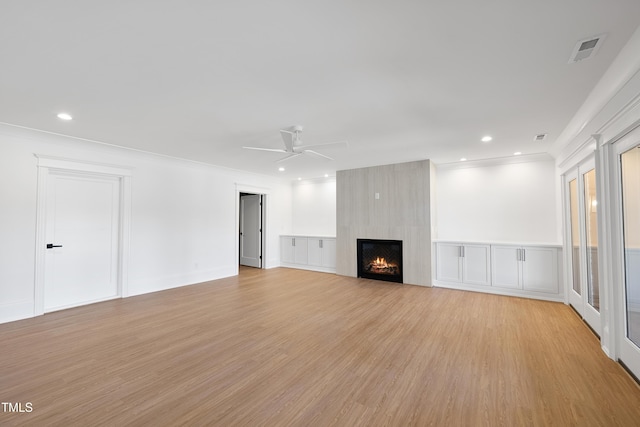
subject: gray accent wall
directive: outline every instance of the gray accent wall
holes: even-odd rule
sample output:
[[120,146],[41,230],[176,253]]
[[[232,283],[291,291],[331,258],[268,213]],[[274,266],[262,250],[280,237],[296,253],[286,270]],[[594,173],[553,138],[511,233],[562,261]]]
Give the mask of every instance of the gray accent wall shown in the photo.
[[403,265],[404,283],[431,287],[431,173],[434,166],[430,160],[412,162],[357,169],[338,171],[336,176],[337,246],[336,274],[357,277],[356,242],[357,238],[403,240]]

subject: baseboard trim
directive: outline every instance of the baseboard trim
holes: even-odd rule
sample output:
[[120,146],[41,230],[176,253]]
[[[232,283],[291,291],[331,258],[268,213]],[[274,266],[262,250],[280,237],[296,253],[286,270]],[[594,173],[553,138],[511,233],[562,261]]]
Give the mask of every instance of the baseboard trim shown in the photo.
[[10,303],[5,303],[0,305],[0,323],[6,323],[29,318],[34,317],[34,310],[35,306],[33,300],[23,300]]
[[453,284],[436,280],[433,282],[433,286],[443,288],[475,292],[506,296],[526,298],[533,299],[556,302],[564,302],[563,295],[549,294],[529,292],[522,290],[512,290],[505,288],[499,288],[488,286],[476,286],[464,284]]

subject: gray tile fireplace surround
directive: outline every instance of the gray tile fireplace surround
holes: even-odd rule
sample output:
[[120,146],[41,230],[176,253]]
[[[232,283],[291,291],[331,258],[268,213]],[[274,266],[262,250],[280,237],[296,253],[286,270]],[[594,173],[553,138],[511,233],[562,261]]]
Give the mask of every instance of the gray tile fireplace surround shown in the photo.
[[431,203],[434,167],[430,160],[339,171],[336,178],[337,228],[337,258],[336,273],[357,278],[357,239],[377,239],[398,240],[403,242],[403,283],[427,286],[431,286],[431,228],[432,210]]

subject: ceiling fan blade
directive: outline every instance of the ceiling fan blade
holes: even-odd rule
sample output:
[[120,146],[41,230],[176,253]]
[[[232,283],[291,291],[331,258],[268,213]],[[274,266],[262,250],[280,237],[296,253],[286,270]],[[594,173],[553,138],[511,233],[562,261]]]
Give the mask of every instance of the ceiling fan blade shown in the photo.
[[285,145],[287,153],[288,152],[293,152],[294,138],[294,133],[290,131],[286,130],[280,130],[281,136]]
[[305,150],[302,152],[307,153],[324,158],[330,160],[334,160],[334,159],[330,157],[312,150]]
[[300,152],[298,153],[294,153],[281,159],[276,161],[276,163],[279,163],[290,159],[298,156],[304,153]]
[[348,142],[346,141],[341,141],[337,142],[334,142],[322,144],[301,145],[297,148],[304,149],[315,147],[339,146],[348,146]]
[[252,147],[243,147],[241,148],[247,149],[263,151],[277,152],[282,153],[286,153],[288,152],[282,149],[272,149],[268,148]]

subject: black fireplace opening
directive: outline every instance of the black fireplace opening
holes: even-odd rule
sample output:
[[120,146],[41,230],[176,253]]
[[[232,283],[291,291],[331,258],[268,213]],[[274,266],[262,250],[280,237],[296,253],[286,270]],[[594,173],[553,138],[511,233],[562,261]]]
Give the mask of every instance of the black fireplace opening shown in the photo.
[[357,273],[358,277],[392,282],[403,283],[402,252],[402,241],[392,240],[357,239]]

